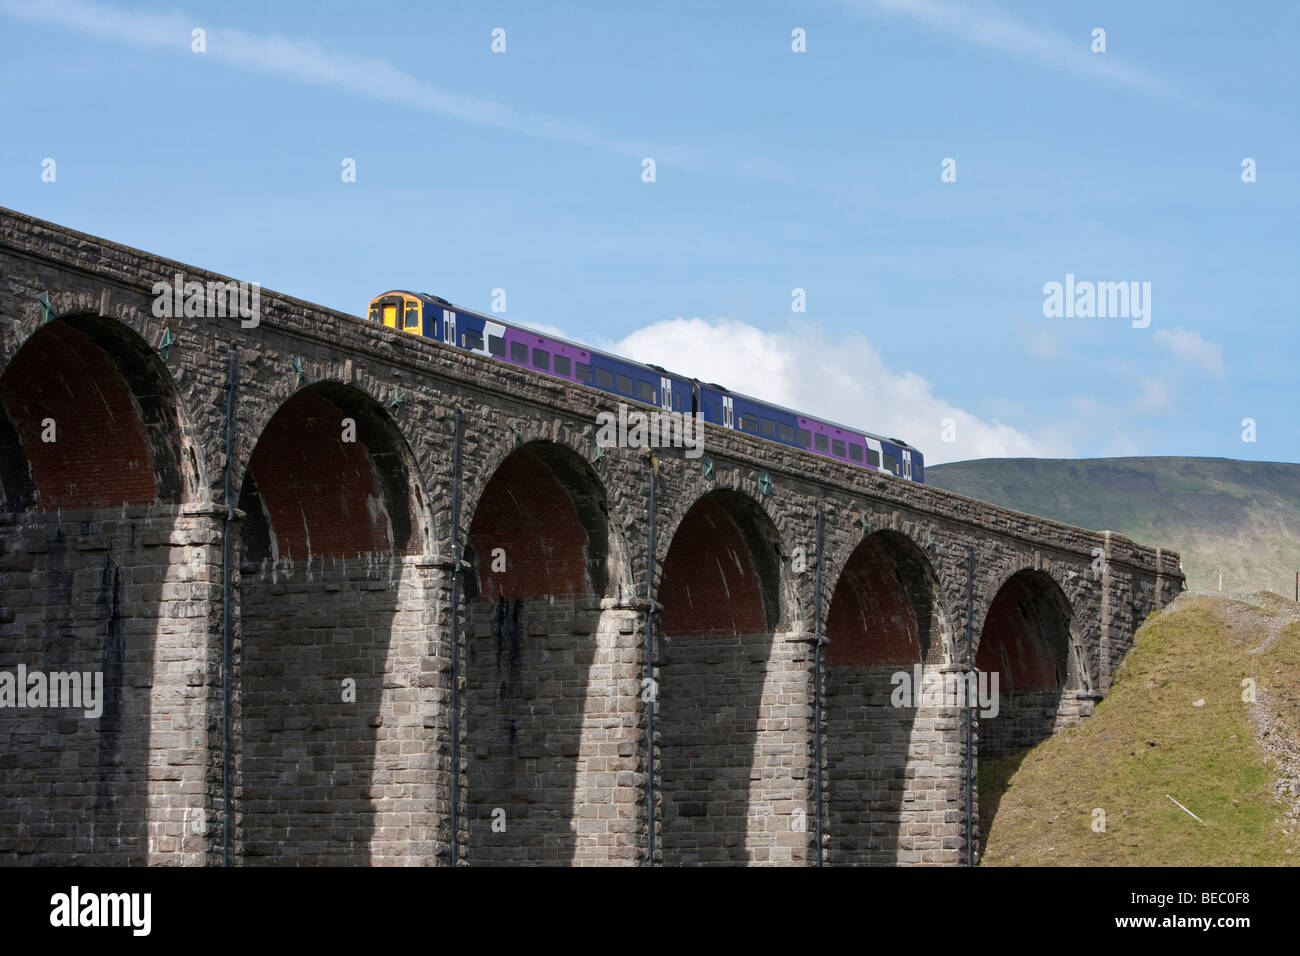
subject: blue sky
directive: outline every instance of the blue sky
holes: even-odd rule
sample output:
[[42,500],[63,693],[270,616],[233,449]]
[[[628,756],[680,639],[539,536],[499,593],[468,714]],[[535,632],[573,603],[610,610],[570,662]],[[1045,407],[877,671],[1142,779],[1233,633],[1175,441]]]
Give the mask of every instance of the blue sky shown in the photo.
[[[879,0],[772,3],[136,3],[0,0],[1,205],[353,313],[389,287],[419,288],[485,312],[501,287],[509,318],[915,443],[931,462],[989,456],[1197,455],[1300,461],[1300,65],[1300,4],[1111,3],[1063,4]],[[1149,327],[1122,317],[1046,318],[1044,284],[1077,281],[1151,283]],[[192,52],[193,29],[206,30],[206,52]],[[491,51],[493,29],[505,29],[506,52]],[[356,160],[356,182],[342,182],[343,159]],[[1092,52],[1094,28],[1105,29],[1106,53]],[[792,312],[793,289],[805,289],[806,312]],[[1241,181],[1245,157],[1256,161],[1256,182]],[[42,182],[43,159],[56,160],[56,181]],[[956,160],[956,182],[940,181],[946,158]],[[806,31],[806,53],[791,50],[794,29]],[[643,182],[644,158],[655,159],[655,182]],[[1255,442],[1242,441],[1245,418],[1255,420]]]

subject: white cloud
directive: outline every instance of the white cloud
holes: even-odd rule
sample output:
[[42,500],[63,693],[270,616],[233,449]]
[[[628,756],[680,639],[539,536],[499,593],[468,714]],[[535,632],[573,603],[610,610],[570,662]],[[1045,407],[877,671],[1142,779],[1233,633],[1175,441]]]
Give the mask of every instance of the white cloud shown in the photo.
[[899,15],[976,45],[997,49],[1054,68],[1080,75],[1096,77],[1156,94],[1169,93],[1164,83],[1126,64],[1111,52],[1093,54],[1091,33],[1074,38],[1035,27],[988,4],[950,3],[943,0],[844,0],[847,6],[859,12]]
[[[1064,441],[1051,440],[1043,442],[997,420],[987,421],[936,396],[932,385],[915,372],[892,370],[866,338],[855,332],[830,338],[820,326],[806,321],[787,331],[769,332],[733,319],[680,318],[654,323],[602,348],[709,382],[719,383],[734,391],[875,433],[899,437],[920,448],[929,463],[986,457],[1034,457],[1067,456],[1072,452]],[[954,420],[956,441],[943,442],[944,419]]]
[[1196,366],[1212,377],[1221,380],[1226,378],[1222,347],[1204,338],[1194,331],[1179,329],[1160,329],[1153,334],[1153,341],[1167,349],[1178,358]]

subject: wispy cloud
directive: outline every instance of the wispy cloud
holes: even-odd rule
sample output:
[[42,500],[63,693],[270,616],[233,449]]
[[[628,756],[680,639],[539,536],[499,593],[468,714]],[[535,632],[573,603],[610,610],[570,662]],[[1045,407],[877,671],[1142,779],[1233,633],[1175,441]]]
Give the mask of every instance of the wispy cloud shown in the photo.
[[478,125],[499,128],[542,139],[608,150],[635,157],[654,156],[657,161],[687,165],[689,160],[679,149],[611,137],[581,122],[540,113],[522,113],[497,101],[444,89],[397,68],[385,60],[332,50],[308,40],[276,35],[259,35],[211,24],[209,18],[180,13],[154,13],[116,7],[87,0],[0,0],[0,12],[24,21],[69,29],[101,39],[134,47],[198,56],[191,51],[191,31],[197,27],[206,30],[206,52],[201,56],[243,71],[278,76],[300,83],[332,89]]
[[1091,36],[1068,37],[1058,32],[1040,28],[1004,12],[989,4],[956,3],[945,0],[844,0],[845,5],[860,13],[904,17],[972,44],[1002,51],[1050,68],[1104,80],[1160,96],[1173,92],[1165,82],[1128,64],[1111,52],[1093,53],[1090,48]]
[[1172,393],[1166,384],[1156,379],[1145,379],[1139,393],[1135,400],[1135,406],[1138,410],[1146,412],[1157,412],[1172,409],[1174,405]]
[[1182,329],[1160,329],[1153,334],[1153,341],[1167,349],[1178,358],[1195,366],[1214,378],[1221,380],[1226,378],[1222,348],[1218,344],[1204,338],[1196,332]]

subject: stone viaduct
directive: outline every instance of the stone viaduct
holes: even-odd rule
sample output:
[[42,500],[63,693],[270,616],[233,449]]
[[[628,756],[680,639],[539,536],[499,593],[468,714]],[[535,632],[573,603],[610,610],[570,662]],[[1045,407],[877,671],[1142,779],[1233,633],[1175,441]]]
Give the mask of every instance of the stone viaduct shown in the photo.
[[[710,425],[703,458],[596,446],[596,419],[611,397],[264,290],[257,326],[230,317],[155,317],[154,283],[227,281],[223,277],[0,209],[0,706],[8,671],[12,699],[0,709],[0,864],[746,864],[963,864],[967,853],[967,780],[979,754],[1013,753],[1092,712],[1145,615],[1171,601],[1183,583],[1177,555],[836,463]],[[936,696],[891,700],[896,674],[967,675],[967,625],[975,668],[1001,678],[997,716]],[[103,674],[101,713],[12,695],[18,671]]]

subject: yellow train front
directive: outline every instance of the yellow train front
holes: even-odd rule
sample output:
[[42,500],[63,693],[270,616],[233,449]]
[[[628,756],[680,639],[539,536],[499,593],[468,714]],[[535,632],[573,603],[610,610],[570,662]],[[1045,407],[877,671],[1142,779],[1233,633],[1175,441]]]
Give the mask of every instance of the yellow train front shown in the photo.
[[[382,294],[369,302],[367,321],[383,324],[391,328],[417,335],[425,335],[425,321],[426,311],[424,307],[432,297],[401,290],[396,290]],[[434,310],[429,310],[429,337],[438,338],[435,317],[438,313]]]

